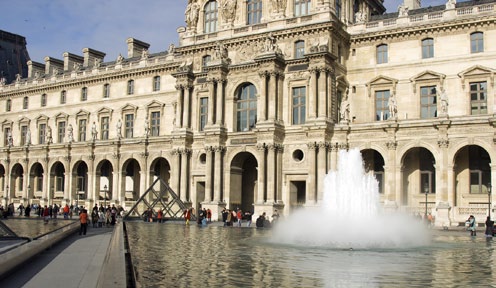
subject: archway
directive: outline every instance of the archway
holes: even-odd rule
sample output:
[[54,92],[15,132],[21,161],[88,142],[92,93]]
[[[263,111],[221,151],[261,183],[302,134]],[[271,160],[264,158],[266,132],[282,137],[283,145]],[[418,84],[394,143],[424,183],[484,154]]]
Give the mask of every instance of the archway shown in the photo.
[[377,151],[372,149],[366,149],[361,151],[362,156],[364,165],[364,168],[367,173],[372,173],[378,182],[378,190],[380,194],[384,194],[384,166],[385,164],[384,159],[381,154]]
[[96,184],[97,194],[98,194],[96,198],[101,201],[103,200],[105,205],[107,200],[115,199],[115,195],[113,193],[114,189],[113,176],[113,167],[110,161],[106,160],[102,160],[97,166],[96,173]]
[[[171,175],[170,174],[171,167],[169,163],[165,158],[159,157],[152,162],[150,168],[150,179],[149,183],[154,183],[154,181],[158,178],[162,179],[165,183],[169,184],[170,182]],[[158,187],[154,187],[152,188],[156,191],[160,191],[167,188],[165,186],[162,181],[158,181],[156,185],[158,185]]]
[[16,163],[12,168],[11,173],[10,188],[10,192],[8,188],[7,187],[8,198],[20,198],[22,197],[22,193],[24,189],[23,184],[24,186],[24,170],[21,164]]
[[245,211],[253,212],[253,205],[255,202],[255,197],[257,189],[257,182],[258,176],[257,171],[258,164],[256,158],[251,153],[243,152],[235,156],[231,163],[230,170],[230,189],[229,206],[231,209],[235,209],[239,208]]
[[6,196],[5,185],[5,169],[3,165],[0,165],[0,189],[2,189],[3,193],[0,195],[5,198]]
[[429,197],[427,196],[436,194],[436,180],[435,159],[432,153],[424,147],[416,147],[407,151],[402,159],[403,173],[403,184],[401,196],[400,203],[404,206],[416,207],[417,212],[428,213],[427,208],[423,211],[420,207],[435,206],[435,198]]
[[38,162],[37,162],[32,165],[30,172],[30,177],[27,189],[28,189],[28,193],[27,198],[30,199],[37,198],[41,199],[43,190],[44,182],[43,176],[44,172],[43,166]]
[[[55,162],[52,167],[50,172],[51,182],[50,180],[51,186],[47,194],[47,196],[49,200],[54,199],[63,199],[64,195],[65,185],[65,169],[64,165],[60,162]],[[70,198],[73,199],[75,198]]]
[[135,201],[139,199],[140,195],[140,166],[137,160],[133,159],[129,159],[129,160],[125,162],[123,166],[124,176],[122,187],[125,194],[124,197],[126,201]]
[[71,191],[75,191],[75,195],[76,199],[81,200],[85,200],[89,198],[88,191],[88,167],[86,163],[82,161],[78,161],[74,166],[73,175],[72,187]]

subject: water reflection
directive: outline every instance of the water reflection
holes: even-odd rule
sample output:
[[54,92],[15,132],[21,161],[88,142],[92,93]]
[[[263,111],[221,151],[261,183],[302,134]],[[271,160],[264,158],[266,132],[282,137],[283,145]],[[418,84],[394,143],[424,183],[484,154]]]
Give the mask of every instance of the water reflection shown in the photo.
[[51,219],[47,225],[42,219],[34,219],[18,218],[20,219],[11,218],[2,222],[6,225],[14,232],[15,232],[17,236],[22,237],[35,238],[45,234],[49,233],[62,227],[68,225],[72,223],[77,220],[66,220],[58,219],[55,221]]
[[464,233],[452,232],[436,232],[430,246],[404,249],[346,250],[277,245],[270,243],[272,231],[246,228],[227,228],[216,226],[201,228],[194,225],[188,227],[172,223],[164,224],[137,222],[126,222],[131,252],[138,275],[137,280],[145,287],[217,287],[222,286],[263,287],[447,287],[491,286],[496,283],[493,252],[494,246],[492,239],[488,241],[483,237],[472,238]]

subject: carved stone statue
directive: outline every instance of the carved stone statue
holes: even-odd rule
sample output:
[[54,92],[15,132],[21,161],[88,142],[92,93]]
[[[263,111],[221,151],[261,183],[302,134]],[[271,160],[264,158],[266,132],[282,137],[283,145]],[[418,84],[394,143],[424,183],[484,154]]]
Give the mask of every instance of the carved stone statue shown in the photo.
[[172,54],[171,55],[175,53],[175,46],[172,42],[169,46],[168,50],[168,54]]
[[121,54],[119,54],[116,60],[116,64],[121,64],[122,63],[124,58],[123,57]]
[[234,22],[236,13],[237,0],[224,0],[222,3],[222,11],[221,9],[222,16],[225,22],[228,23],[232,24]]
[[0,79],[0,86],[4,86],[6,83],[6,78],[2,77]]
[[285,10],[286,10],[287,0],[273,0],[271,1],[272,7],[272,9],[274,13],[284,14]]
[[142,52],[141,59],[144,60],[148,59],[149,55],[148,49],[144,49]]
[[456,8],[456,4],[458,2],[455,0],[448,0],[445,5],[447,11],[448,10],[454,9]]
[[148,116],[146,116],[144,126],[145,133],[145,137],[147,137],[147,139],[150,135],[150,125]]
[[275,37],[271,34],[273,33],[269,33],[266,38],[265,41],[263,49],[263,52],[276,52],[278,49],[278,45],[277,45]]
[[31,131],[29,127],[28,128],[26,132],[26,135],[25,140],[26,138],[25,145],[28,146],[31,144]]
[[348,95],[346,95],[346,97],[342,99],[340,110],[340,117],[342,122],[346,122],[349,121],[350,109],[350,104],[348,100]]
[[92,140],[95,141],[97,138],[97,134],[98,134],[96,126],[96,124],[97,123],[93,122],[91,132],[92,136]]
[[73,134],[73,128],[71,124],[69,124],[68,127],[68,132],[67,137],[68,137],[67,141],[68,143],[72,143],[74,141]]
[[121,131],[122,127],[122,124],[121,119],[118,119],[118,121],[116,125],[116,134],[118,139],[121,139],[122,137]]
[[81,67],[81,64],[79,63],[74,62],[73,65],[73,70],[76,72],[80,71]]
[[94,67],[99,68],[101,65],[102,60],[98,58],[95,58],[94,63]]
[[222,43],[218,42],[217,41],[214,53],[214,60],[224,60],[228,58],[228,51]]
[[199,13],[200,7],[196,2],[196,0],[189,0],[185,13],[185,20],[188,29],[195,28],[197,24],[198,20]]
[[366,21],[366,19],[365,14],[361,11],[359,11],[355,13],[355,23],[362,23]]
[[11,131],[9,129],[7,137],[7,141],[8,147],[12,147],[13,145],[13,139]]
[[390,119],[396,119],[397,117],[397,105],[396,100],[394,94],[391,94],[391,95],[388,100],[388,106],[390,117]]
[[52,134],[52,130],[50,126],[47,127],[46,139],[46,143],[48,144],[52,144],[53,142]]
[[15,75],[16,79],[15,82],[18,83],[21,81],[21,74],[17,74]]
[[399,17],[404,17],[408,16],[408,6],[407,6],[403,4],[402,4],[398,6],[398,9]]
[[448,97],[446,90],[443,88],[441,91],[440,95],[441,115],[447,115],[448,113],[448,104],[449,106]]

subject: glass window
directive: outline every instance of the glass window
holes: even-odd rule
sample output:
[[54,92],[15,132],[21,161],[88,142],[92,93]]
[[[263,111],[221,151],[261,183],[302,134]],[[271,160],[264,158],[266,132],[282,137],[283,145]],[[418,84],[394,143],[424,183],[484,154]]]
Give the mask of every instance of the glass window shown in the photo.
[[109,138],[109,117],[101,117],[100,121],[101,125],[100,123],[101,136],[101,140],[108,140]]
[[57,132],[58,136],[57,141],[59,143],[63,143],[65,134],[66,127],[66,123],[65,121],[61,121],[59,122],[58,123]]
[[81,90],[81,101],[87,101],[88,88],[87,87],[83,87]]
[[470,35],[471,49],[471,53],[476,53],[483,52],[484,50],[484,42],[483,33],[481,32],[475,32]]
[[202,57],[202,69],[205,73],[207,70],[208,63],[211,61],[211,55],[206,55]]
[[247,24],[250,25],[261,23],[262,13],[262,0],[247,0]]
[[78,137],[79,141],[86,141],[86,136],[87,124],[87,120],[85,119],[81,119],[79,120],[79,124]]
[[46,134],[46,125],[44,122],[43,124],[39,124],[38,131],[38,143],[41,144],[45,144]]
[[29,98],[28,97],[24,97],[23,100],[23,109],[28,109],[29,102]]
[[160,134],[160,112],[156,111],[155,112],[151,112],[151,121],[150,126],[151,132],[151,136],[159,136]]
[[239,89],[237,99],[237,131],[248,131],[255,127],[256,122],[257,104],[256,87],[252,84],[247,84]]
[[105,84],[103,87],[103,98],[109,98],[110,96],[110,84]]
[[200,99],[200,111],[199,120],[200,120],[199,127],[200,125],[199,130],[202,131],[203,131],[207,123],[208,119],[208,97],[203,97],[201,98]]
[[294,5],[294,15],[297,17],[307,15],[309,14],[309,12],[311,5],[311,0],[295,0]]
[[60,104],[66,104],[66,91],[62,91],[60,95]]
[[12,104],[11,103],[11,99],[7,99],[6,104],[6,111],[9,112],[11,111]]
[[218,6],[217,1],[210,1],[206,4],[205,8],[204,17],[204,27],[205,33],[210,33],[215,32],[217,31],[218,15]]
[[159,76],[155,76],[153,79],[153,91],[160,91],[160,85],[161,77]]
[[41,97],[41,107],[45,107],[47,104],[47,96],[46,94],[42,94]]
[[487,83],[485,82],[474,82],[470,83],[470,95],[471,111],[471,115],[487,114]]
[[389,112],[388,101],[389,103],[390,91],[388,90],[383,90],[381,91],[376,91],[375,94],[375,98],[376,106],[375,104],[376,117],[376,121],[386,120],[390,118]]
[[295,42],[295,59],[302,58],[304,57],[305,51],[305,41],[301,40]]
[[134,120],[134,114],[126,114],[125,117],[125,138],[133,138]]
[[292,123],[293,125],[304,124],[306,119],[306,87],[296,87],[292,88],[292,103],[293,108],[292,117]]
[[8,146],[9,144],[9,134],[11,137],[11,129],[10,127],[6,127],[4,130],[4,146]]
[[134,94],[134,80],[129,80],[127,84],[128,84],[127,87],[127,94],[130,95]]
[[21,130],[21,137],[20,141],[21,140],[20,144],[21,146],[26,144],[26,139],[28,127],[29,126],[23,125],[20,130]]
[[341,17],[341,13],[342,5],[341,0],[336,0],[335,3],[336,18],[337,17],[339,20]]
[[434,42],[432,38],[430,38],[422,40],[422,58],[424,59],[429,58],[433,58],[434,56]]
[[421,111],[420,115],[422,119],[431,118],[437,117],[437,97],[436,86],[427,86],[425,87],[421,87],[420,90],[420,102]]
[[376,56],[377,64],[381,64],[389,62],[388,61],[388,45],[384,44],[377,46],[377,54]]

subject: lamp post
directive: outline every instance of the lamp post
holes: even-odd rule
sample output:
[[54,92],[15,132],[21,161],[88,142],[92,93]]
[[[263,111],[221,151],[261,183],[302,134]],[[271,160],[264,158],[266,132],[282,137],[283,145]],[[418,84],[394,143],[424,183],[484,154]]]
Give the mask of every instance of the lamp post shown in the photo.
[[488,183],[487,189],[488,197],[488,214],[490,220],[491,217],[491,183]]
[[104,188],[104,208],[105,210],[107,206],[106,202],[107,198],[107,185],[105,185]]
[[424,213],[425,219],[427,219],[427,214],[428,196],[429,188],[428,183],[425,183],[424,187],[425,199],[425,215]]

